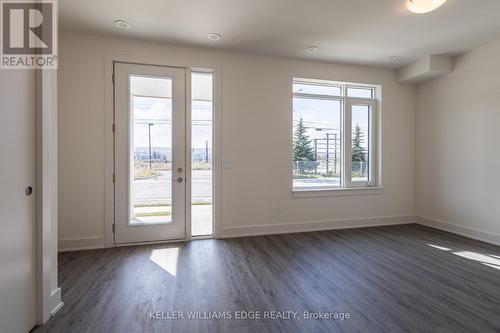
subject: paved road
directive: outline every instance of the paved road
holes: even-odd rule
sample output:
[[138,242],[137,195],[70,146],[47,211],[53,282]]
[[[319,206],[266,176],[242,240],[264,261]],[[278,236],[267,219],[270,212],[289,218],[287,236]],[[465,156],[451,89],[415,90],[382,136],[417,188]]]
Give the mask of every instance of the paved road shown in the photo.
[[[141,202],[155,200],[167,200],[171,199],[171,171],[163,171],[162,174],[155,179],[148,179],[138,180],[134,182],[134,191],[136,202]],[[198,201],[209,200],[212,195],[212,170],[193,170],[192,189],[192,194],[193,200]],[[310,179],[293,179],[294,187],[321,187],[330,186],[334,187],[340,185],[340,180],[337,178],[312,178]],[[364,180],[360,178],[355,180]]]
[[[171,180],[172,178],[171,171],[163,171],[162,174],[155,179],[150,179],[136,180],[134,183],[134,191],[136,202],[139,202],[149,200],[166,200],[171,199]],[[211,170],[193,170],[192,187],[192,195],[193,199],[211,198],[212,194],[212,174]]]

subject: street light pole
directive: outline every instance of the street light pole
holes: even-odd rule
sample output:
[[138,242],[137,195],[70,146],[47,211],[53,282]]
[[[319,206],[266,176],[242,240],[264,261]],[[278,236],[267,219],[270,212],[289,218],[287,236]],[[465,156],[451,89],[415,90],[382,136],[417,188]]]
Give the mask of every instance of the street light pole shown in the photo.
[[148,125],[149,146],[149,166],[150,172],[152,169],[152,155],[151,138],[151,126],[154,126],[154,124],[150,123]]

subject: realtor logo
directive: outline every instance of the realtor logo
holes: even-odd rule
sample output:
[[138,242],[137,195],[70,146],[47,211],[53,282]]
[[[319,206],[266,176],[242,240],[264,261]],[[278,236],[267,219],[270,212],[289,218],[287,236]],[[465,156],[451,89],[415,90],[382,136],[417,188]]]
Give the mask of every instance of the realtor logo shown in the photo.
[[52,0],[37,0],[33,1],[17,0],[12,0],[8,1],[1,1],[1,12],[0,16],[2,19],[1,30],[1,68],[57,68],[57,57],[56,53],[57,47],[57,3]]

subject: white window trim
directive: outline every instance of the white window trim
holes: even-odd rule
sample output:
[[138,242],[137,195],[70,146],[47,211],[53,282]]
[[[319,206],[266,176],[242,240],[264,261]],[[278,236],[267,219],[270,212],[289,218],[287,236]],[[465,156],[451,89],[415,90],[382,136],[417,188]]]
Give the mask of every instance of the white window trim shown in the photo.
[[374,186],[372,187],[355,187],[351,188],[333,187],[328,187],[319,189],[305,188],[297,188],[292,191],[292,198],[307,198],[320,197],[343,196],[371,195],[381,194],[384,188],[381,186]]
[[[383,189],[380,181],[379,172],[379,130],[380,126],[379,119],[379,99],[381,95],[380,86],[371,85],[355,84],[334,81],[312,80],[300,78],[294,78],[292,83],[304,83],[336,86],[341,88],[341,95],[327,95],[303,93],[293,93],[293,98],[331,100],[340,101],[342,105],[341,119],[343,132],[342,137],[343,146],[342,153],[342,162],[341,183],[339,187],[324,187],[320,188],[304,187],[292,187],[292,195],[294,198],[356,195],[377,194],[381,193]],[[370,143],[369,148],[368,181],[356,182],[352,182],[352,162],[350,158],[346,158],[346,156],[351,156],[352,144],[345,144],[352,141],[352,105],[365,105],[370,106],[370,110],[369,127],[370,131],[369,136]],[[373,90],[373,98],[351,97],[347,97],[348,88],[365,88]]]

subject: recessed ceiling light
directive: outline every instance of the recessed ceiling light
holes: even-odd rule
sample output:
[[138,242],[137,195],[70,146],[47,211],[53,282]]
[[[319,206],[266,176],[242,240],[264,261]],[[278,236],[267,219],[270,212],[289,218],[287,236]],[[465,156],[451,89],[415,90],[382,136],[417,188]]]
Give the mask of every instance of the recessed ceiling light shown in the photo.
[[427,13],[437,9],[438,8],[444,4],[447,0],[408,0],[408,2],[407,6],[410,11],[421,14],[422,13]]
[[116,27],[121,28],[119,29],[127,30],[131,27],[129,23],[127,21],[118,19],[114,21]]
[[399,60],[399,57],[397,56],[391,56],[387,59],[391,62],[395,62]]
[[310,53],[313,53],[318,51],[318,47],[316,46],[308,46],[307,48],[306,46],[306,51]]
[[209,39],[213,41],[221,40],[222,38],[222,36],[220,34],[216,33],[210,33],[208,36]]

